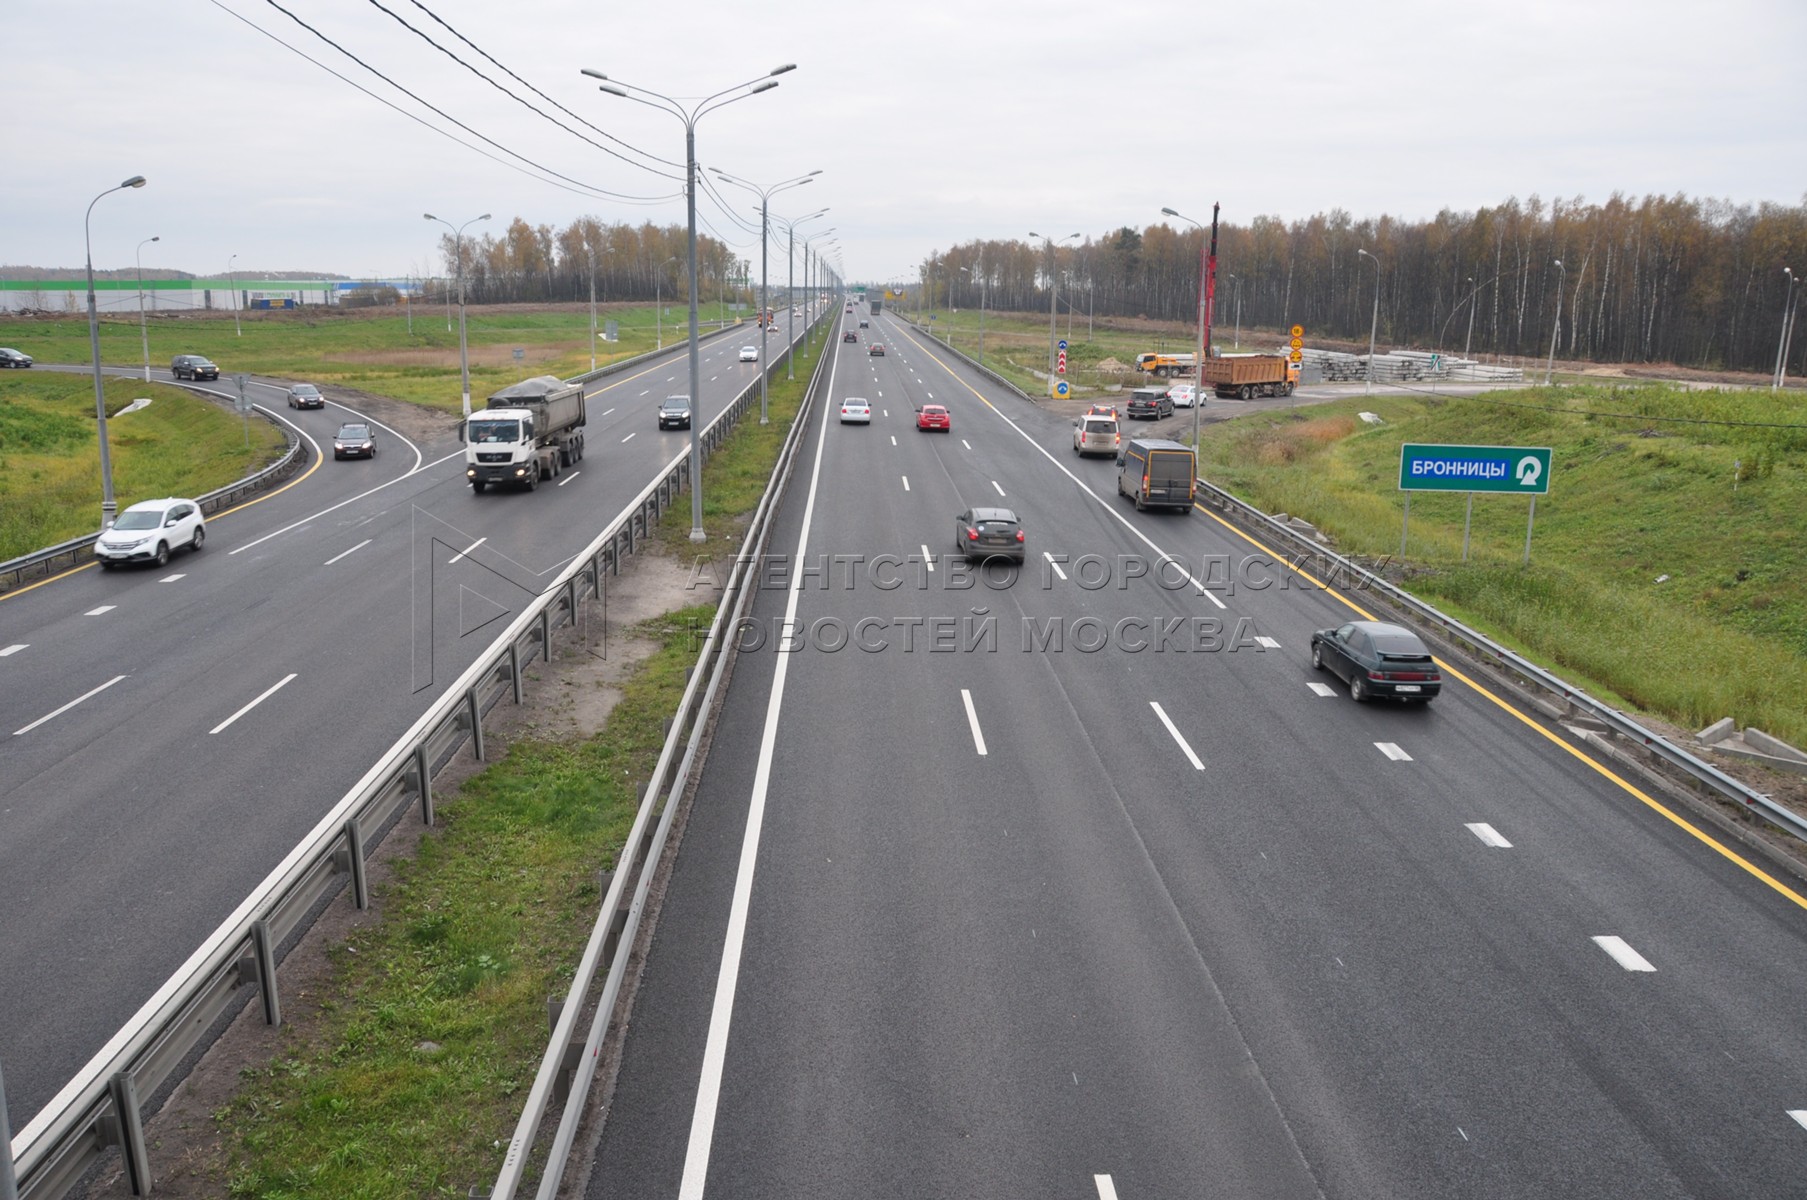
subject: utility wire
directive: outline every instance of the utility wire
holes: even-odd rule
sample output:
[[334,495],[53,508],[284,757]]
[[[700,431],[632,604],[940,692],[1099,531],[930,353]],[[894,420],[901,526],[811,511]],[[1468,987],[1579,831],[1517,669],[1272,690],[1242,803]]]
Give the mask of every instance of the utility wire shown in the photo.
[[601,136],[653,161],[680,171],[684,165],[642,150],[600,128],[568,109],[523,79],[472,42],[418,0],[410,0],[414,5],[451,34],[519,83],[564,113]]
[[679,178],[632,160],[610,147],[602,144],[573,129],[508,89],[434,40],[425,32],[411,24],[379,0],[366,0],[370,5],[382,12],[426,43],[505,96],[567,133],[632,167],[648,171],[663,178],[675,180]]
[[[634,196],[609,191],[567,176],[514,151],[463,123],[390,78],[303,20],[276,0],[264,0],[268,4],[366,70],[419,104],[496,149],[572,186],[570,190],[635,203],[660,203],[673,199],[669,195],[656,197]],[[212,0],[218,7],[220,0]]]
[[[589,197],[590,191],[573,188],[553,179],[548,179],[459,138],[454,134],[438,127],[351,79],[270,31],[229,8],[219,0],[209,0],[214,6],[279,45],[402,116],[441,136],[502,166],[554,187]],[[677,197],[668,196],[635,203],[649,204],[663,203]]]

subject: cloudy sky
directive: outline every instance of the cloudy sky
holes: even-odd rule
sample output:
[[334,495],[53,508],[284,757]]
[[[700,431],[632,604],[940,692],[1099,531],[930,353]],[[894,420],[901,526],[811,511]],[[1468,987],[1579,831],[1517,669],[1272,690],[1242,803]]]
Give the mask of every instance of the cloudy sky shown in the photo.
[[[695,0],[687,4],[544,0],[6,0],[4,27],[7,166],[0,170],[0,264],[80,267],[83,209],[99,191],[140,173],[149,186],[107,197],[93,211],[96,267],[128,267],[142,238],[146,264],[195,272],[312,270],[383,276],[434,269],[435,232],[421,213],[563,225],[586,213],[607,221],[681,223],[685,212],[671,168],[624,150],[643,170],[590,144],[615,145],[552,107],[555,102],[638,151],[682,163],[684,129],[676,118],[600,92],[580,67],[691,101],[796,62],[777,88],[702,117],[698,161],[766,185],[820,168],[812,184],[774,199],[773,212],[795,217],[827,205],[849,278],[909,278],[927,254],[969,238],[1101,232],[1159,221],[1163,205],[1206,218],[1214,200],[1235,223],[1266,213],[1292,220],[1330,209],[1418,218],[1538,194],[1546,199],[1682,192],[1746,203],[1807,201],[1807,3],[1799,0],[1297,0],[1289,5],[1183,0],[965,0]],[[537,115],[397,23],[398,16],[584,135],[585,141]],[[704,225],[754,259],[758,242],[704,197]]]

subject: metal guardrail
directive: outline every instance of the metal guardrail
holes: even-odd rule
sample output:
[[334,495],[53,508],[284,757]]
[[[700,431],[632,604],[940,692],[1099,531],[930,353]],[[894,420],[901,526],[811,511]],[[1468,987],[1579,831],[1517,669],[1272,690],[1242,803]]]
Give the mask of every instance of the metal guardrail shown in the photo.
[[[792,425],[726,583],[709,630],[612,875],[598,917],[569,990],[559,1009],[548,1045],[491,1194],[492,1200],[513,1200],[520,1191],[545,1118],[554,1104],[564,1104],[535,1197],[554,1200],[567,1168],[606,1034],[615,1017],[631,956],[657,867],[733,656],[731,631],[755,597],[757,589],[744,586],[771,534],[774,516],[795,459],[811,397],[815,397],[830,355],[824,351],[806,388],[805,401]],[[584,1041],[576,1040],[599,965],[607,970]],[[633,897],[623,905],[630,885]]]
[[[663,347],[611,363],[573,377],[565,382],[583,384],[623,371],[650,361],[677,348],[687,345],[687,340],[675,341],[672,347]],[[705,333],[699,330],[698,343],[716,338],[746,323],[742,321],[722,323],[720,328]],[[805,334],[809,331],[806,325]]]
[[[423,825],[433,824],[433,776],[467,738],[478,761],[484,758],[482,715],[508,694],[521,703],[524,666],[549,656],[554,629],[576,624],[582,601],[600,595],[604,572],[619,573],[619,565],[690,483],[688,453],[681,454],[618,515],[500,635],[348,792],[55,1097],[11,1141],[12,1164],[21,1200],[60,1200],[117,1148],[131,1195],[148,1195],[153,1181],[141,1103],[177,1080],[194,1051],[216,1035],[216,1026],[245,1000],[241,988],[255,984],[267,1024],[282,1020],[277,961],[289,939],[310,924],[318,906],[348,884],[358,909],[369,905],[366,861],[383,835],[410,808],[418,809]],[[757,378],[698,434],[705,455],[717,448],[758,396]],[[764,368],[776,372],[795,348],[789,347]]]
[[[292,431],[262,412],[258,414],[283,432],[289,447],[279,460],[255,473],[197,498],[204,514],[210,515],[235,504],[246,495],[269,488],[290,470],[306,462],[308,456],[307,443]],[[29,578],[47,577],[63,562],[72,567],[81,561],[83,551],[91,547],[99,537],[98,531],[0,563],[0,593],[20,586]]]
[[1577,714],[1590,717],[1710,792],[1758,816],[1798,838],[1807,840],[1807,819],[1753,789],[1574,686],[1341,555],[1200,478],[1199,499],[1301,553],[1288,561],[1302,566],[1315,561],[1325,564],[1324,575],[1356,581],[1362,590],[1376,592],[1483,663],[1516,677],[1520,686],[1546,693]]

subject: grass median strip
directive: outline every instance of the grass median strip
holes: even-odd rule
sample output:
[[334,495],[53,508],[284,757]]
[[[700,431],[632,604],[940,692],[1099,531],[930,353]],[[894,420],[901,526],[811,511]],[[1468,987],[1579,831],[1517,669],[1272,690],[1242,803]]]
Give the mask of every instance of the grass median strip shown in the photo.
[[[663,721],[674,712],[713,606],[697,604],[642,623],[637,632],[659,644],[628,680],[599,734],[579,741],[522,740],[440,803],[441,827],[397,866],[379,901],[382,917],[331,949],[332,977],[323,996],[305,998],[312,1013],[283,1028],[275,1060],[245,1071],[237,1094],[214,1113],[222,1150],[216,1168],[235,1197],[457,1195],[493,1179],[547,1042],[546,996],[564,994],[601,900],[597,871],[611,867],[633,818],[636,782],[648,778],[664,739]],[[786,431],[794,420],[823,339],[816,338],[792,382],[773,381],[769,425],[747,420],[704,466],[705,526],[718,556],[730,555],[765,487]],[[679,563],[692,561],[688,514],[682,503],[661,526],[656,541]]]

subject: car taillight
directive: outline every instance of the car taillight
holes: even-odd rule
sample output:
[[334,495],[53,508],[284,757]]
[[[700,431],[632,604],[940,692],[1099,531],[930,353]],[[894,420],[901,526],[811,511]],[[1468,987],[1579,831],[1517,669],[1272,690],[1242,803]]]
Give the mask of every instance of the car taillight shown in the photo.
[[1150,476],[1146,473],[1142,479],[1142,487],[1145,492],[1149,489],[1150,481]]
[[1025,541],[1024,531],[1018,530],[1015,536],[1015,540],[1020,543]]
[[967,530],[968,539],[974,541],[978,540],[978,533],[976,529],[969,527]]

